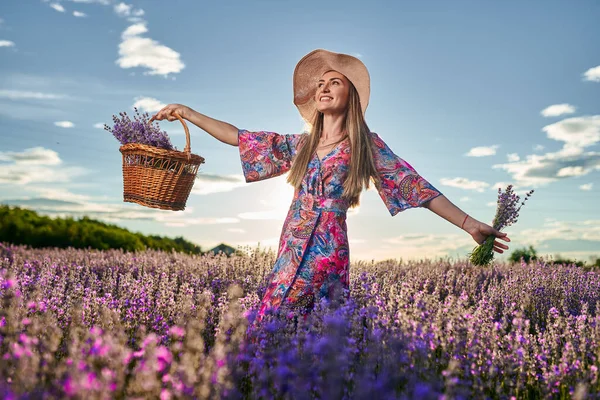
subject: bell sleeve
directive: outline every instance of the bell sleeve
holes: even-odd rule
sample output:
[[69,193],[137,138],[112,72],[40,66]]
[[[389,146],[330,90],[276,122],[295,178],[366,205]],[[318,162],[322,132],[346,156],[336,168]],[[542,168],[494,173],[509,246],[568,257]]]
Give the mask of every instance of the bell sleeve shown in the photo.
[[293,134],[283,135],[271,132],[262,131],[254,132],[243,130],[238,130],[238,144],[242,168],[246,182],[253,182],[278,176],[286,172],[290,169],[299,142],[303,134]]
[[379,181],[375,183],[379,194],[392,216],[409,208],[422,206],[425,203],[442,194],[432,185],[426,180],[418,174],[416,170],[407,162],[393,153],[383,140],[375,133],[371,131],[372,143],[372,149],[375,165],[378,173]]

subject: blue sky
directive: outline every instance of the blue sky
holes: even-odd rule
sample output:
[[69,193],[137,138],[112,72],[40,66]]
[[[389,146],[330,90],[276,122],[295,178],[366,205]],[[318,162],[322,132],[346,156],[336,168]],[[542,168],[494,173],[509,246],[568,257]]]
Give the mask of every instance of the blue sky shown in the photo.
[[[292,191],[283,177],[250,184],[243,183],[237,148],[220,143],[192,125],[192,151],[206,158],[184,212],[160,211],[122,202],[121,157],[117,140],[99,127],[120,111],[131,113],[134,105],[151,113],[167,103],[181,103],[241,128],[289,133],[300,133],[305,127],[292,101],[292,72],[299,58],[317,47],[358,56],[371,73],[371,97],[366,116],[369,127],[461,209],[489,224],[494,216],[498,187],[513,183],[521,194],[531,188],[537,190],[522,212],[518,223],[508,229],[514,249],[532,244],[540,253],[585,259],[600,255],[600,214],[598,207],[600,184],[600,4],[596,1],[425,1],[327,1],[194,1],[190,0],[121,2],[109,0],[4,0],[0,5],[0,203],[26,206],[51,215],[87,215],[146,233],[184,237],[208,249],[222,241],[236,246],[276,246]],[[353,260],[465,256],[475,244],[468,235],[425,209],[409,210],[391,218],[376,191],[363,192],[360,207],[349,214],[348,225]],[[185,140],[179,123],[160,123],[180,149]]]

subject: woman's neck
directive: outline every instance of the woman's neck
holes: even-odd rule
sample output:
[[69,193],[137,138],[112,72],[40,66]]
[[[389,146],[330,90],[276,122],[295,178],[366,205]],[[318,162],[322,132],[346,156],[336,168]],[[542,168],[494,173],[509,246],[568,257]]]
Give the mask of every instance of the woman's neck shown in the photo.
[[344,135],[345,125],[345,114],[324,114],[323,119],[323,127],[321,135],[321,140],[330,140],[337,139]]

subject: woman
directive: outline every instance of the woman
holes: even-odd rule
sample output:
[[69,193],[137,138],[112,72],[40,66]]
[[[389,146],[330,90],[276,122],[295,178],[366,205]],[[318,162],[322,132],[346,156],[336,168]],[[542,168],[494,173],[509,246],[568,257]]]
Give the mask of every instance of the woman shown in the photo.
[[[508,236],[469,216],[453,204],[403,160],[394,154],[378,135],[370,131],[364,119],[370,92],[370,79],[367,69],[361,61],[354,57],[316,49],[300,60],[294,72],[294,101],[302,116],[312,127],[310,133],[285,135],[269,132],[250,132],[208,117],[182,105],[170,104],[158,112],[152,119],[175,121],[173,113],[177,113],[224,143],[239,147],[243,172],[247,182],[257,181],[290,172],[287,179],[295,188],[293,200],[282,229],[277,258],[259,312],[259,319],[270,308],[290,307],[309,313],[317,299],[332,298],[349,286],[349,254],[346,223],[347,208],[358,205],[360,192],[373,180],[382,199],[392,215],[412,207],[425,207],[469,233],[478,244],[482,243],[487,236],[491,235],[508,242]],[[493,248],[500,254],[509,247],[496,239]]]

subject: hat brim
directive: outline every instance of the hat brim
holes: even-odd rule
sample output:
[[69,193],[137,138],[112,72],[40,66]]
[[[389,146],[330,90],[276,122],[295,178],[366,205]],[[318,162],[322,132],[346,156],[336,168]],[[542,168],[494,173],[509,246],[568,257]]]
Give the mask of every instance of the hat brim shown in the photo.
[[324,73],[329,71],[334,70],[344,75],[353,84],[357,91],[359,96],[362,111],[364,115],[368,105],[370,93],[370,77],[366,66],[357,58],[346,54],[336,53],[321,49],[317,49],[304,56],[297,64],[294,73],[293,80],[294,102],[298,109],[303,119],[308,122],[312,122],[316,109],[315,97],[318,81]]

